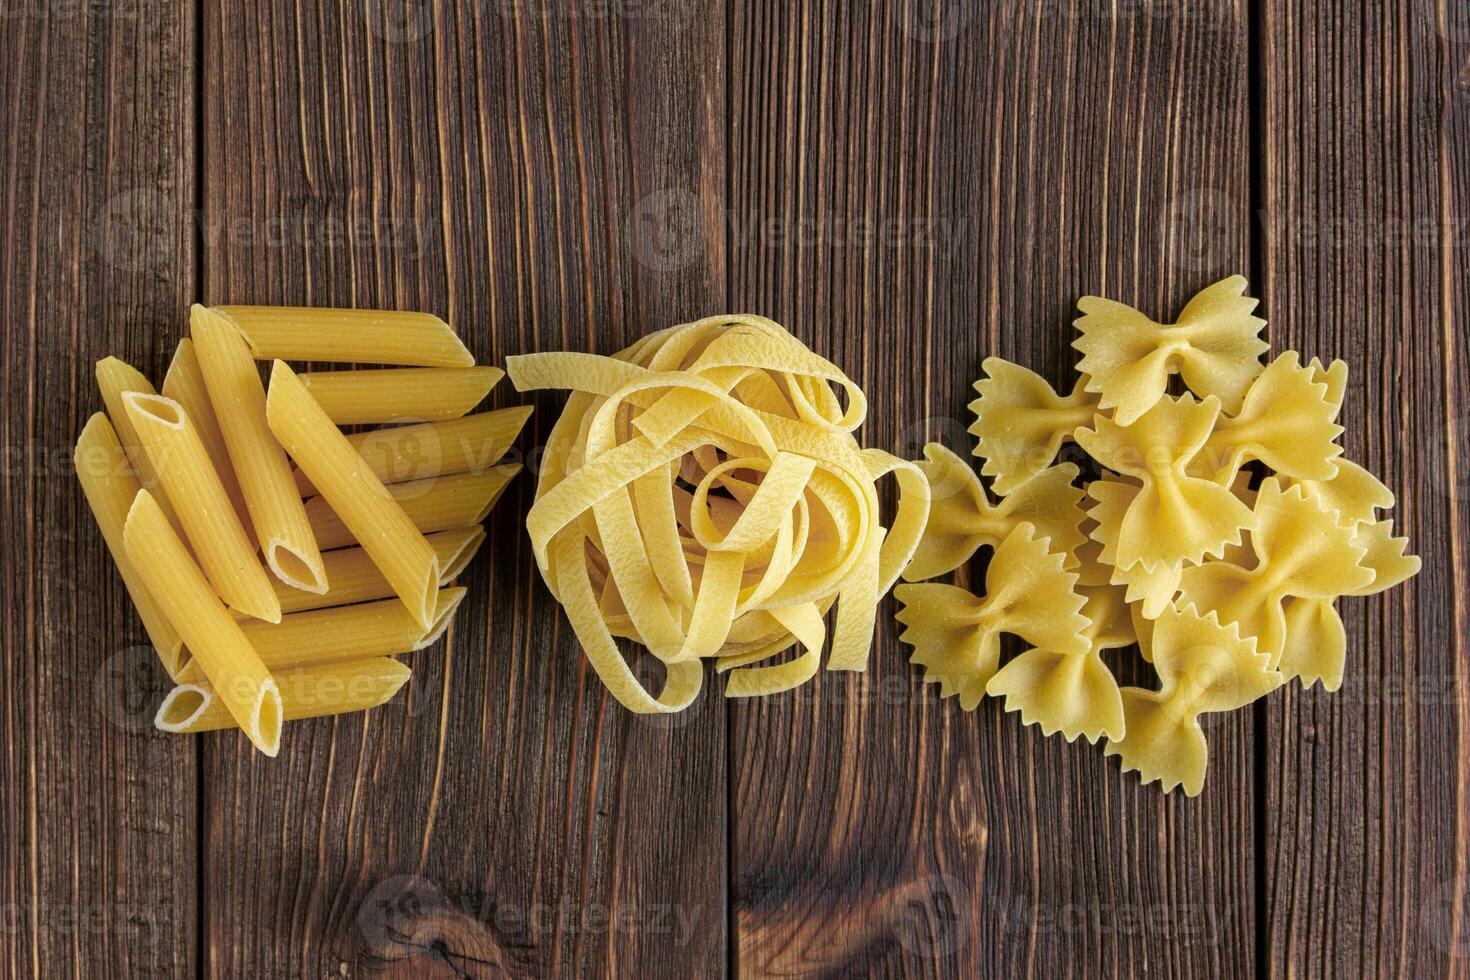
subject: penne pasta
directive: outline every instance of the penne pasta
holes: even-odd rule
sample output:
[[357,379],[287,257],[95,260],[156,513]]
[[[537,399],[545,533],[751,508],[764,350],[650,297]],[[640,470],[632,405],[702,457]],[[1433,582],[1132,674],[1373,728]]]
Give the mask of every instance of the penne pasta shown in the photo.
[[193,424],[205,448],[246,532],[254,539],[254,534],[243,495],[208,394],[191,338],[185,337],[180,340],[161,387],[161,394],[179,403]]
[[74,455],[74,467],[86,499],[113,560],[165,671],[174,679],[183,663],[183,641],[149,591],[126,551],[122,534],[128,512],[140,489],[115,431],[105,415],[99,412],[91,416],[78,439]]
[[377,424],[404,421],[439,421],[459,418],[479,404],[504,374],[500,369],[486,366],[460,368],[398,368],[367,370],[304,372],[297,377],[336,425]]
[[439,579],[438,557],[400,504],[369,469],[343,434],[336,428],[292,370],[282,361],[274,362],[267,404],[268,423],[283,447],[321,491],[322,495],[375,563],[418,623],[427,627],[432,620]]
[[150,492],[141,489],[130,509],[122,532],[126,551],[149,593],[155,597],[169,621],[179,633],[192,660],[180,671],[196,670],[207,678],[233,719],[258,749],[270,757],[278,754],[283,717],[280,690],[238,623],[231,617],[169,523]]
[[466,367],[474,364],[474,358],[446,322],[430,313],[399,311],[226,305],[215,309],[234,323],[246,340],[253,356],[259,360],[291,360],[383,364],[435,367]]
[[[485,518],[511,480],[521,469],[520,464],[503,464],[481,473],[456,475],[388,485],[386,491],[398,501],[416,528],[425,533],[477,524]],[[344,548],[357,543],[352,532],[332,508],[326,498],[318,496],[306,501],[305,508],[314,534],[323,549]]]
[[[274,671],[412,652],[426,648],[443,635],[468,590],[458,586],[435,591],[435,612],[427,628],[416,622],[397,598],[307,611],[284,616],[278,625],[257,621],[239,622],[241,630],[268,669]],[[178,683],[193,683],[208,675],[192,660],[179,671]]]
[[[532,412],[531,406],[519,406],[501,410],[475,414],[448,421],[399,426],[350,435],[348,439],[382,482],[389,484],[468,472],[478,473],[498,463],[515,440]],[[296,475],[298,488],[305,497],[316,491],[304,474],[298,471]]]
[[[278,583],[275,588],[284,613],[291,613],[392,597],[394,591],[363,549],[359,547],[323,552],[323,560],[330,587],[326,594],[319,595],[300,591]],[[426,538],[434,548],[440,564],[440,585],[445,586],[462,572],[485,539],[484,529],[478,525],[430,534]]]
[[164,396],[129,392],[123,396],[125,409],[167,495],[178,502],[177,513],[188,540],[209,582],[231,608],[270,622],[279,622],[282,610],[269,578],[257,559],[255,550],[194,426],[180,404]]
[[269,567],[279,580],[304,591],[322,593],[328,590],[321,557],[294,481],[286,453],[273,437],[266,420],[266,399],[255,364],[242,338],[228,321],[197,304],[191,310],[191,330],[197,359],[234,469],[238,477],[254,530]]
[[[282,697],[283,718],[287,722],[367,710],[387,703],[410,678],[411,670],[399,661],[385,656],[355,661],[286,670],[273,675]],[[237,727],[233,718],[207,681],[177,685],[166,697],[155,716],[155,727],[165,732],[199,733]]]
[[95,364],[95,375],[110,421],[142,488],[152,491],[156,501],[176,530],[181,530],[174,507],[160,486],[157,474],[138,440],[137,434],[124,408],[123,397],[128,392],[156,393],[154,386],[136,369],[115,357],[106,357]]

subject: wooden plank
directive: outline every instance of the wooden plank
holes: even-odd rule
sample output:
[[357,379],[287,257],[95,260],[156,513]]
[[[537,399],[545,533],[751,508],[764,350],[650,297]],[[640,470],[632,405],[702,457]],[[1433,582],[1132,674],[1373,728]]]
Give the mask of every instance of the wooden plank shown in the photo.
[[[1073,303],[1083,293],[1103,293],[1165,316],[1208,282],[1249,267],[1249,204],[1247,20],[1240,6],[1205,13],[1152,5],[850,4],[816,0],[782,6],[736,2],[730,44],[732,305],[770,314],[862,381],[873,407],[865,443],[916,456],[929,438],[969,451],[966,406],[983,357],[1003,354],[1070,386]],[[873,667],[865,677],[823,676],[809,690],[735,707],[732,723],[734,944],[742,973],[814,972],[848,975],[1250,975],[1254,962],[1250,713],[1222,717],[1210,727],[1210,780],[1202,798],[1164,797],[1085,744],[1044,738],[989,702],[969,715],[923,686],[896,638],[891,601],[884,605]]]
[[1353,374],[1344,412],[1346,453],[1380,475],[1399,497],[1393,518],[1425,562],[1420,578],[1382,596],[1341,602],[1349,650],[1346,682],[1336,695],[1296,687],[1269,703],[1264,763],[1266,927],[1262,947],[1272,972],[1297,976],[1462,976],[1470,960],[1466,855],[1466,557],[1467,360],[1465,350],[1466,271],[1462,256],[1467,194],[1466,104],[1461,93],[1470,29],[1456,5],[1311,5],[1274,0],[1261,6],[1262,129],[1265,296],[1276,346],[1349,361]]
[[[701,196],[720,186],[721,53],[711,24],[681,4],[641,5],[634,12],[548,5],[416,5],[303,4],[210,8],[205,18],[207,218],[217,235],[206,254],[206,300],[404,307],[445,314],[484,362],[528,350],[617,350],[645,331],[715,307],[722,278],[718,239],[706,248],[700,226]],[[429,975],[719,974],[724,965],[724,710],[718,702],[675,723],[647,724],[610,702],[537,574],[521,526],[535,486],[524,474],[493,514],[489,549],[464,578],[471,595],[444,647],[413,656],[415,675],[404,697],[369,716],[291,726],[279,760],[255,758],[237,737],[212,738],[206,755],[208,852],[205,883],[209,973],[220,976],[355,975],[417,970]],[[562,398],[539,397],[526,449],[548,433]],[[520,401],[507,383],[491,399],[497,407]]]
[[71,463],[74,440],[90,414],[101,408],[92,373],[93,361],[113,353],[158,377],[172,354],[171,340],[194,281],[192,225],[192,18],[188,6],[150,4],[126,9],[83,5],[63,10],[28,4],[0,16],[0,129],[7,134],[0,180],[0,293],[5,325],[0,367],[7,396],[0,410],[0,439],[6,451],[0,554],[5,576],[0,679],[6,692],[0,730],[0,974],[7,976],[186,976],[195,969],[196,755],[190,743],[154,733],[150,717],[166,684],[77,485]]

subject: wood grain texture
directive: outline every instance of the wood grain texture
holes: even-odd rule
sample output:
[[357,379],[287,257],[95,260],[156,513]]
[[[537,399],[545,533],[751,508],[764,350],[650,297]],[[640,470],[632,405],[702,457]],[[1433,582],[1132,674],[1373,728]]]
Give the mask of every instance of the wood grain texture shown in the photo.
[[[1245,9],[1198,11],[1154,5],[947,5],[815,2],[789,5],[735,4],[730,60],[731,304],[772,315],[862,381],[874,407],[865,442],[913,456],[932,438],[968,453],[967,406],[983,357],[999,353],[1070,387],[1073,303],[1080,294],[1102,293],[1166,316],[1200,287],[1249,265],[1248,55]],[[1209,790],[1197,800],[1163,796],[1104,760],[1099,747],[1044,738],[990,701],[968,714],[921,684],[895,636],[891,601],[884,606],[873,667],[865,677],[822,676],[811,689],[735,708],[731,749],[736,801],[732,900],[740,971],[752,975],[1249,976],[1254,958],[1250,713],[1238,713],[1211,725]]]
[[167,338],[192,290],[192,72],[187,59],[193,24],[187,8],[145,3],[123,15],[109,7],[80,5],[49,14],[30,5],[0,17],[0,129],[7,134],[0,171],[0,293],[5,326],[0,366],[7,395],[0,416],[6,487],[0,502],[0,559],[5,578],[0,680],[6,693],[0,719],[0,968],[4,976],[187,976],[195,967],[196,759],[193,745],[153,733],[150,716],[167,685],[72,473],[72,447],[88,416],[102,407],[93,379],[92,362],[112,352],[150,373],[160,373],[172,352]]
[[1421,4],[1394,10],[1372,5],[1269,3],[1262,9],[1262,129],[1265,294],[1274,346],[1349,360],[1353,373],[1343,417],[1347,454],[1377,472],[1399,497],[1391,516],[1425,562],[1419,578],[1382,596],[1341,602],[1348,638],[1347,678],[1336,695],[1294,686],[1269,702],[1263,771],[1268,819],[1263,839],[1268,913],[1261,946],[1271,970],[1297,976],[1462,976],[1470,966],[1466,853],[1466,474],[1467,366],[1465,338],[1466,119],[1465,68],[1470,22],[1460,5]]
[[[712,121],[722,118],[718,25],[685,4],[645,5],[626,18],[571,4],[227,5],[205,17],[207,212],[229,233],[208,244],[204,299],[427,309],[448,317],[482,362],[529,350],[617,350],[648,330],[717,306],[721,242],[700,237],[701,195],[724,180]],[[725,780],[722,706],[671,724],[646,723],[617,708],[591,671],[535,568],[521,526],[535,483],[523,474],[490,520],[490,543],[464,579],[471,595],[445,644],[413,656],[414,677],[402,698],[368,716],[290,727],[279,760],[260,760],[238,738],[213,739],[206,754],[208,974],[220,976],[425,975],[431,976],[716,975],[724,965]],[[563,399],[542,396],[522,447],[530,464]],[[521,401],[506,383],[491,398],[496,407]]]

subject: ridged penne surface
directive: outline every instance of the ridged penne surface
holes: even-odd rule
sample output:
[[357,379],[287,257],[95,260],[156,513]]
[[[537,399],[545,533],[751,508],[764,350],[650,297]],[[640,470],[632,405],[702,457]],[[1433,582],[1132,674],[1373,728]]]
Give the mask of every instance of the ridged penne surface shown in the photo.
[[[285,670],[273,675],[281,694],[284,720],[292,721],[368,710],[388,702],[411,677],[411,668],[389,657],[376,657],[351,662]],[[227,708],[207,682],[178,685],[166,696],[156,715],[155,724],[161,731],[192,733],[221,730],[237,727]]]
[[[481,473],[462,474],[388,485],[386,491],[400,503],[408,517],[421,532],[425,533],[476,524],[484,519],[510,481],[521,469],[520,464],[503,464]],[[357,543],[353,534],[322,495],[307,500],[305,506],[314,534],[323,549],[348,547]]]
[[146,586],[182,639],[192,658],[179,674],[194,669],[207,678],[232,717],[255,746],[266,755],[275,756],[279,751],[282,711],[279,689],[242,629],[225,608],[148,491],[140,491],[124,524],[124,542],[128,555]]
[[446,322],[430,313],[401,311],[227,305],[216,309],[235,323],[248,342],[252,355],[258,360],[295,360],[439,367],[464,367],[474,365],[474,358]]
[[130,392],[156,394],[156,388],[136,369],[115,357],[109,357],[96,362],[95,369],[96,378],[109,419],[142,488],[152,491],[156,501],[176,530],[181,530],[174,508],[160,485],[157,474],[139,442],[137,434],[123,404],[123,396]]
[[183,336],[179,342],[161,387],[161,394],[179,403],[189,417],[206,449],[245,530],[255,540],[248,510],[217,419],[208,395],[207,387],[191,339]]
[[191,329],[196,355],[234,468],[239,479],[254,529],[271,571],[283,582],[306,591],[325,592],[329,584],[323,574],[320,554],[298,492],[287,456],[267,425],[265,397],[257,369],[242,337],[227,320],[196,304],[191,310]]
[[[323,552],[323,560],[331,586],[327,593],[320,595],[304,592],[278,583],[276,589],[283,611],[290,613],[392,597],[393,590],[366,552],[360,547]],[[485,539],[484,528],[476,525],[430,534],[426,537],[434,548],[440,564],[440,585],[446,585],[461,573]]]
[[499,368],[485,366],[458,368],[398,368],[367,370],[304,372],[297,376],[333,422],[342,425],[437,421],[459,418],[479,404],[504,374]]

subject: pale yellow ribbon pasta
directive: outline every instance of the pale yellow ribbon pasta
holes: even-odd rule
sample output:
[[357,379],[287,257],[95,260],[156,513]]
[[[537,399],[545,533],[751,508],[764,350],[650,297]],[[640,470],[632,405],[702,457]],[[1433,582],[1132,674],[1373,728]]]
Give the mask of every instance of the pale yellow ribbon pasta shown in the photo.
[[[549,439],[527,528],[543,577],[565,609],[590,663],[616,699],[636,713],[681,711],[699,694],[705,658],[729,675],[724,693],[733,698],[778,693],[813,677],[825,646],[829,670],[863,670],[870,650],[877,604],[910,561],[928,518],[930,493],[919,466],[858,444],[853,434],[866,417],[867,402],[858,385],[771,320],[749,315],[715,316],[655,332],[612,357],[574,353],[534,354],[509,358],[508,373],[518,390],[567,389],[572,393]],[[638,642],[665,665],[659,694],[649,694],[617,645],[618,637]],[[883,525],[876,482],[891,474],[899,485],[898,503],[888,528]],[[830,644],[823,616],[837,606]]]

